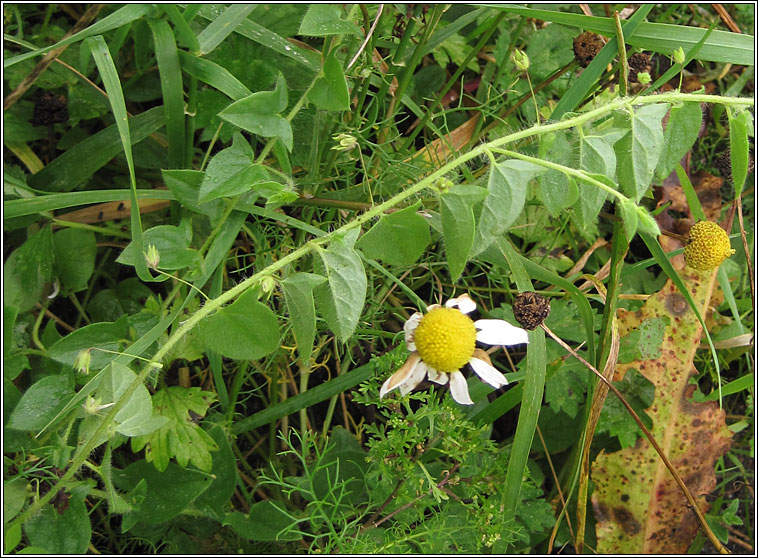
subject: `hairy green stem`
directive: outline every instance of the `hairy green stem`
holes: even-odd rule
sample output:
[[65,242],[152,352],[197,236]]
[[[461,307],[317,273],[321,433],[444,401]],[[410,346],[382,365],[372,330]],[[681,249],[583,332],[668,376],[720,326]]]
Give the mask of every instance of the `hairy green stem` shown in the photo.
[[[497,148],[529,137],[578,126],[629,105],[630,99],[623,98],[571,118],[550,124],[534,126],[525,130],[509,134],[473,149],[439,168],[415,184],[355,218],[341,227],[321,237],[310,240],[305,244],[204,305],[170,335],[163,345],[150,360],[159,363],[177,342],[190,332],[200,321],[256,284],[310,253],[318,246],[326,244],[332,239],[368,222],[390,209],[403,203],[427,189],[434,189],[438,179],[469,161]],[[57,487],[68,482],[80,468],[87,457],[97,446],[96,442],[106,430],[140,384],[144,382],[155,365],[147,364],[106,416],[100,425],[78,449],[65,473],[58,481],[55,487],[42,497],[36,500],[9,524],[8,529],[23,523],[48,503],[58,491]],[[701,102],[737,106],[754,105],[754,99],[671,92],[658,95],[636,99],[634,104],[639,105],[669,102]]]

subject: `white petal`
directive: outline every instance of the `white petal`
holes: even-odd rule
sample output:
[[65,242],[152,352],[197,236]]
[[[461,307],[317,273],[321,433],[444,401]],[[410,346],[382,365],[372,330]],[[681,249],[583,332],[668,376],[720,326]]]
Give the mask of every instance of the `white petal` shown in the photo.
[[409,351],[415,351],[416,347],[414,341],[414,334],[415,330],[423,316],[420,312],[416,312],[406,321],[404,325],[405,339],[406,344]]
[[423,361],[419,361],[405,380],[399,385],[399,389],[402,396],[404,396],[411,392],[424,378],[427,372],[427,366]]
[[410,354],[403,365],[384,382],[380,390],[380,398],[383,398],[386,394],[399,386],[408,379],[408,376],[412,374],[416,366],[420,361],[420,356],[415,352]]
[[450,299],[446,302],[445,306],[451,308],[449,307],[458,308],[463,314],[468,314],[472,312],[476,309],[476,303],[471,299],[466,292],[458,297]]
[[472,357],[469,363],[476,373],[481,379],[495,388],[499,388],[509,383],[503,374],[486,362],[478,358]]
[[449,374],[442,372],[437,371],[436,369],[432,368],[427,365],[427,376],[429,380],[438,384],[443,385],[447,383],[449,378]]
[[455,371],[450,374],[450,391],[454,400],[460,404],[467,405],[472,405],[473,403],[470,397],[468,390],[466,379],[460,371]]
[[481,319],[474,322],[477,329],[476,341],[492,345],[502,345],[507,346],[528,343],[528,331],[514,326],[503,320],[491,319]]

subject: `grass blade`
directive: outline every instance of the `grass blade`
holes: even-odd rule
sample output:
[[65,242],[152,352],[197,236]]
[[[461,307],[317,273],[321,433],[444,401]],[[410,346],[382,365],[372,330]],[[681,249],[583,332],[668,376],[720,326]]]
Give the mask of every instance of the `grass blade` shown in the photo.
[[179,51],[179,58],[181,62],[182,69],[191,76],[215,88],[236,101],[248,96],[252,93],[249,89],[225,68],[209,60],[197,57],[184,51]]
[[43,48],[6,59],[2,67],[7,68],[24,60],[37,56],[42,55],[56,48],[83,40],[89,37],[109,31],[130,23],[144,16],[151,7],[146,4],[129,4],[83,30],[55,44]]
[[250,13],[259,6],[252,4],[233,4],[225,10],[216,18],[198,35],[199,49],[201,55],[209,54],[216,47],[230,34],[234,31],[236,27],[246,19]]
[[[29,198],[5,201],[3,205],[3,217],[6,219],[83,205],[125,200],[129,198],[129,191],[121,189],[105,190],[63,193],[40,196]],[[138,199],[175,200],[174,194],[167,190],[159,190],[139,189],[135,192]]]
[[[136,179],[131,144],[130,131],[123,93],[118,74],[105,41],[101,35],[86,39],[97,66],[107,92],[129,170],[130,178],[131,215],[131,234],[138,255],[144,253],[142,235],[141,219],[138,202],[136,196]],[[144,281],[153,281],[144,258],[137,256],[135,265],[138,276]]]
[[161,85],[166,121],[166,129],[168,141],[168,162],[169,168],[184,168],[185,140],[185,120],[182,75],[173,32],[166,20],[151,20],[148,23],[153,35]]

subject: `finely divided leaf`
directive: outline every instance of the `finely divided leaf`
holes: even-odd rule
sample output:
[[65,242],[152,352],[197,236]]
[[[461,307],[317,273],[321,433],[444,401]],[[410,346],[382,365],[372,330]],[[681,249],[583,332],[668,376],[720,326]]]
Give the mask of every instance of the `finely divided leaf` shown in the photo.
[[490,171],[487,189],[488,194],[484,201],[475,234],[472,255],[477,255],[488,247],[493,241],[504,233],[511,226],[523,209],[525,202],[528,183],[533,178],[543,172],[544,168],[528,162],[519,160],[509,160],[504,162],[493,165]]
[[629,130],[614,146],[617,157],[617,173],[622,191],[636,202],[640,200],[650,186],[657,163],[663,147],[663,133],[661,121],[668,109],[668,103],[644,106],[636,110],[632,115],[626,114],[626,124]]
[[358,323],[364,305],[367,287],[367,279],[360,256],[353,247],[359,233],[359,229],[353,229],[332,241],[327,249],[317,249],[320,259],[316,260],[319,273],[327,278],[327,283],[315,288],[315,298],[319,309],[329,326],[340,341],[344,342],[352,335]]

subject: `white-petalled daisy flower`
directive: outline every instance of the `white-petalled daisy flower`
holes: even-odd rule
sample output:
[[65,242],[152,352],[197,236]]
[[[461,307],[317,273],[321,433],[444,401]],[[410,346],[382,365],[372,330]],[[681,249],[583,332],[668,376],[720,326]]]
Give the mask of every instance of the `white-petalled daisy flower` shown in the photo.
[[476,303],[466,294],[447,301],[444,307],[436,304],[428,307],[426,315],[416,311],[407,321],[404,326],[406,346],[411,353],[405,363],[381,386],[380,397],[397,388],[403,396],[412,391],[426,376],[430,381],[443,385],[450,381],[450,391],[454,400],[461,404],[469,405],[473,404],[468,391],[466,380],[460,370],[467,363],[481,379],[495,388],[500,388],[508,383],[504,375],[493,367],[486,352],[475,347],[477,341],[487,344],[507,346],[528,343],[528,333],[523,329],[514,326],[503,320],[491,319],[480,319],[475,322],[467,315],[476,309]]

